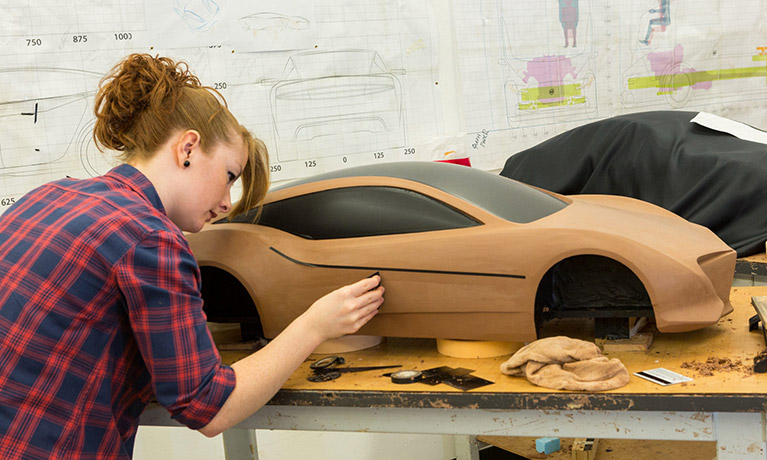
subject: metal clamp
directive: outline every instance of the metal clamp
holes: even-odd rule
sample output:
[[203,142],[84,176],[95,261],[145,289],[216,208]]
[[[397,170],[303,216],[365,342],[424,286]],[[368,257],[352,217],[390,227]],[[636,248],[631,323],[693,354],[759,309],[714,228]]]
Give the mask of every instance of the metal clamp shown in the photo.
[[[767,296],[752,296],[751,301],[753,306],[756,310],[757,314],[749,318],[749,331],[753,331],[760,328],[765,341],[765,345],[767,346],[767,332],[765,329],[765,321],[767,318]],[[754,366],[753,371],[756,373],[763,373],[767,372],[767,348],[754,357]]]

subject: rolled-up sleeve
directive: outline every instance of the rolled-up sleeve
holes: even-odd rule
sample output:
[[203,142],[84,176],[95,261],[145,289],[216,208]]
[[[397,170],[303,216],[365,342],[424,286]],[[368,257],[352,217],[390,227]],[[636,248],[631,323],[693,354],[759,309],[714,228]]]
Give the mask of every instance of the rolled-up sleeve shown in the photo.
[[150,374],[155,395],[159,403],[168,410],[173,418],[192,429],[199,429],[208,424],[218,412],[234,389],[235,383],[234,371],[223,364],[207,327],[199,290],[200,282],[199,269],[183,237],[166,231],[154,231],[123,257],[115,268],[118,284],[124,297],[130,324],[139,350]]

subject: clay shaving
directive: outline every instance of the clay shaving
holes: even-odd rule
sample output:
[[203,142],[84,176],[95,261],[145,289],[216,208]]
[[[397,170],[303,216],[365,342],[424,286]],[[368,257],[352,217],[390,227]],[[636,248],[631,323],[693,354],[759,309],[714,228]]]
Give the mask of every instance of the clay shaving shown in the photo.
[[696,362],[698,361],[684,362],[681,364],[681,368],[694,370],[703,376],[709,376],[714,375],[715,372],[740,372],[751,373],[752,369],[743,363],[740,359],[734,360],[728,358],[712,357],[708,357],[705,362]]

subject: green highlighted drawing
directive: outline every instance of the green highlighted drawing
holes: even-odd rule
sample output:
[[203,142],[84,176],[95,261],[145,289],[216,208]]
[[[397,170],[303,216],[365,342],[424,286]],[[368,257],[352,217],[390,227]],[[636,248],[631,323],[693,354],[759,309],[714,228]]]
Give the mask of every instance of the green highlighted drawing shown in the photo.
[[[631,90],[657,87],[672,90],[687,86],[692,86],[699,83],[746,78],[761,77],[767,77],[767,65],[756,67],[749,67],[704,71],[682,72],[664,75],[632,78],[628,79],[628,88]],[[754,60],[767,61],[767,56],[754,56]]]
[[758,77],[767,79],[767,54],[764,47],[757,48],[759,54],[752,56],[752,62],[760,64],[753,66],[699,71],[688,67],[682,62],[683,56],[683,50],[681,45],[677,45],[672,51],[665,51],[653,53],[649,53],[647,57],[655,76],[636,77],[628,79],[628,89],[633,90],[651,88],[658,88],[658,95],[670,95],[683,88],[690,87],[694,89],[710,89],[713,81],[733,80]]
[[566,106],[571,105],[582,104],[586,102],[586,98],[582,93],[581,84],[579,83],[551,86],[544,86],[524,89],[520,91],[521,101],[518,107],[521,110],[533,110],[543,108]]
[[523,81],[526,85],[533,78],[539,85],[525,88],[519,90],[519,97],[518,110],[529,111],[547,108],[569,106],[587,103],[586,97],[583,93],[581,83],[577,81],[568,84],[564,81],[567,76],[577,79],[578,75],[571,59],[565,56],[544,56],[534,58],[526,63]]

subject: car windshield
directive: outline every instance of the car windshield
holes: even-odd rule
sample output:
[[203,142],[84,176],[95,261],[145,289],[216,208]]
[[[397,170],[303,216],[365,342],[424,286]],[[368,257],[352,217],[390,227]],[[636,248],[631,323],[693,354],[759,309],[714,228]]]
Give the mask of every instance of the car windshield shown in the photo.
[[525,184],[488,172],[464,166],[443,163],[419,161],[410,161],[361,166],[343,169],[291,182],[273,189],[277,190],[305,183],[337,178],[361,176],[381,176],[399,178],[422,183],[451,194],[499,217],[515,223],[528,223],[550,215],[566,207],[568,203]]

